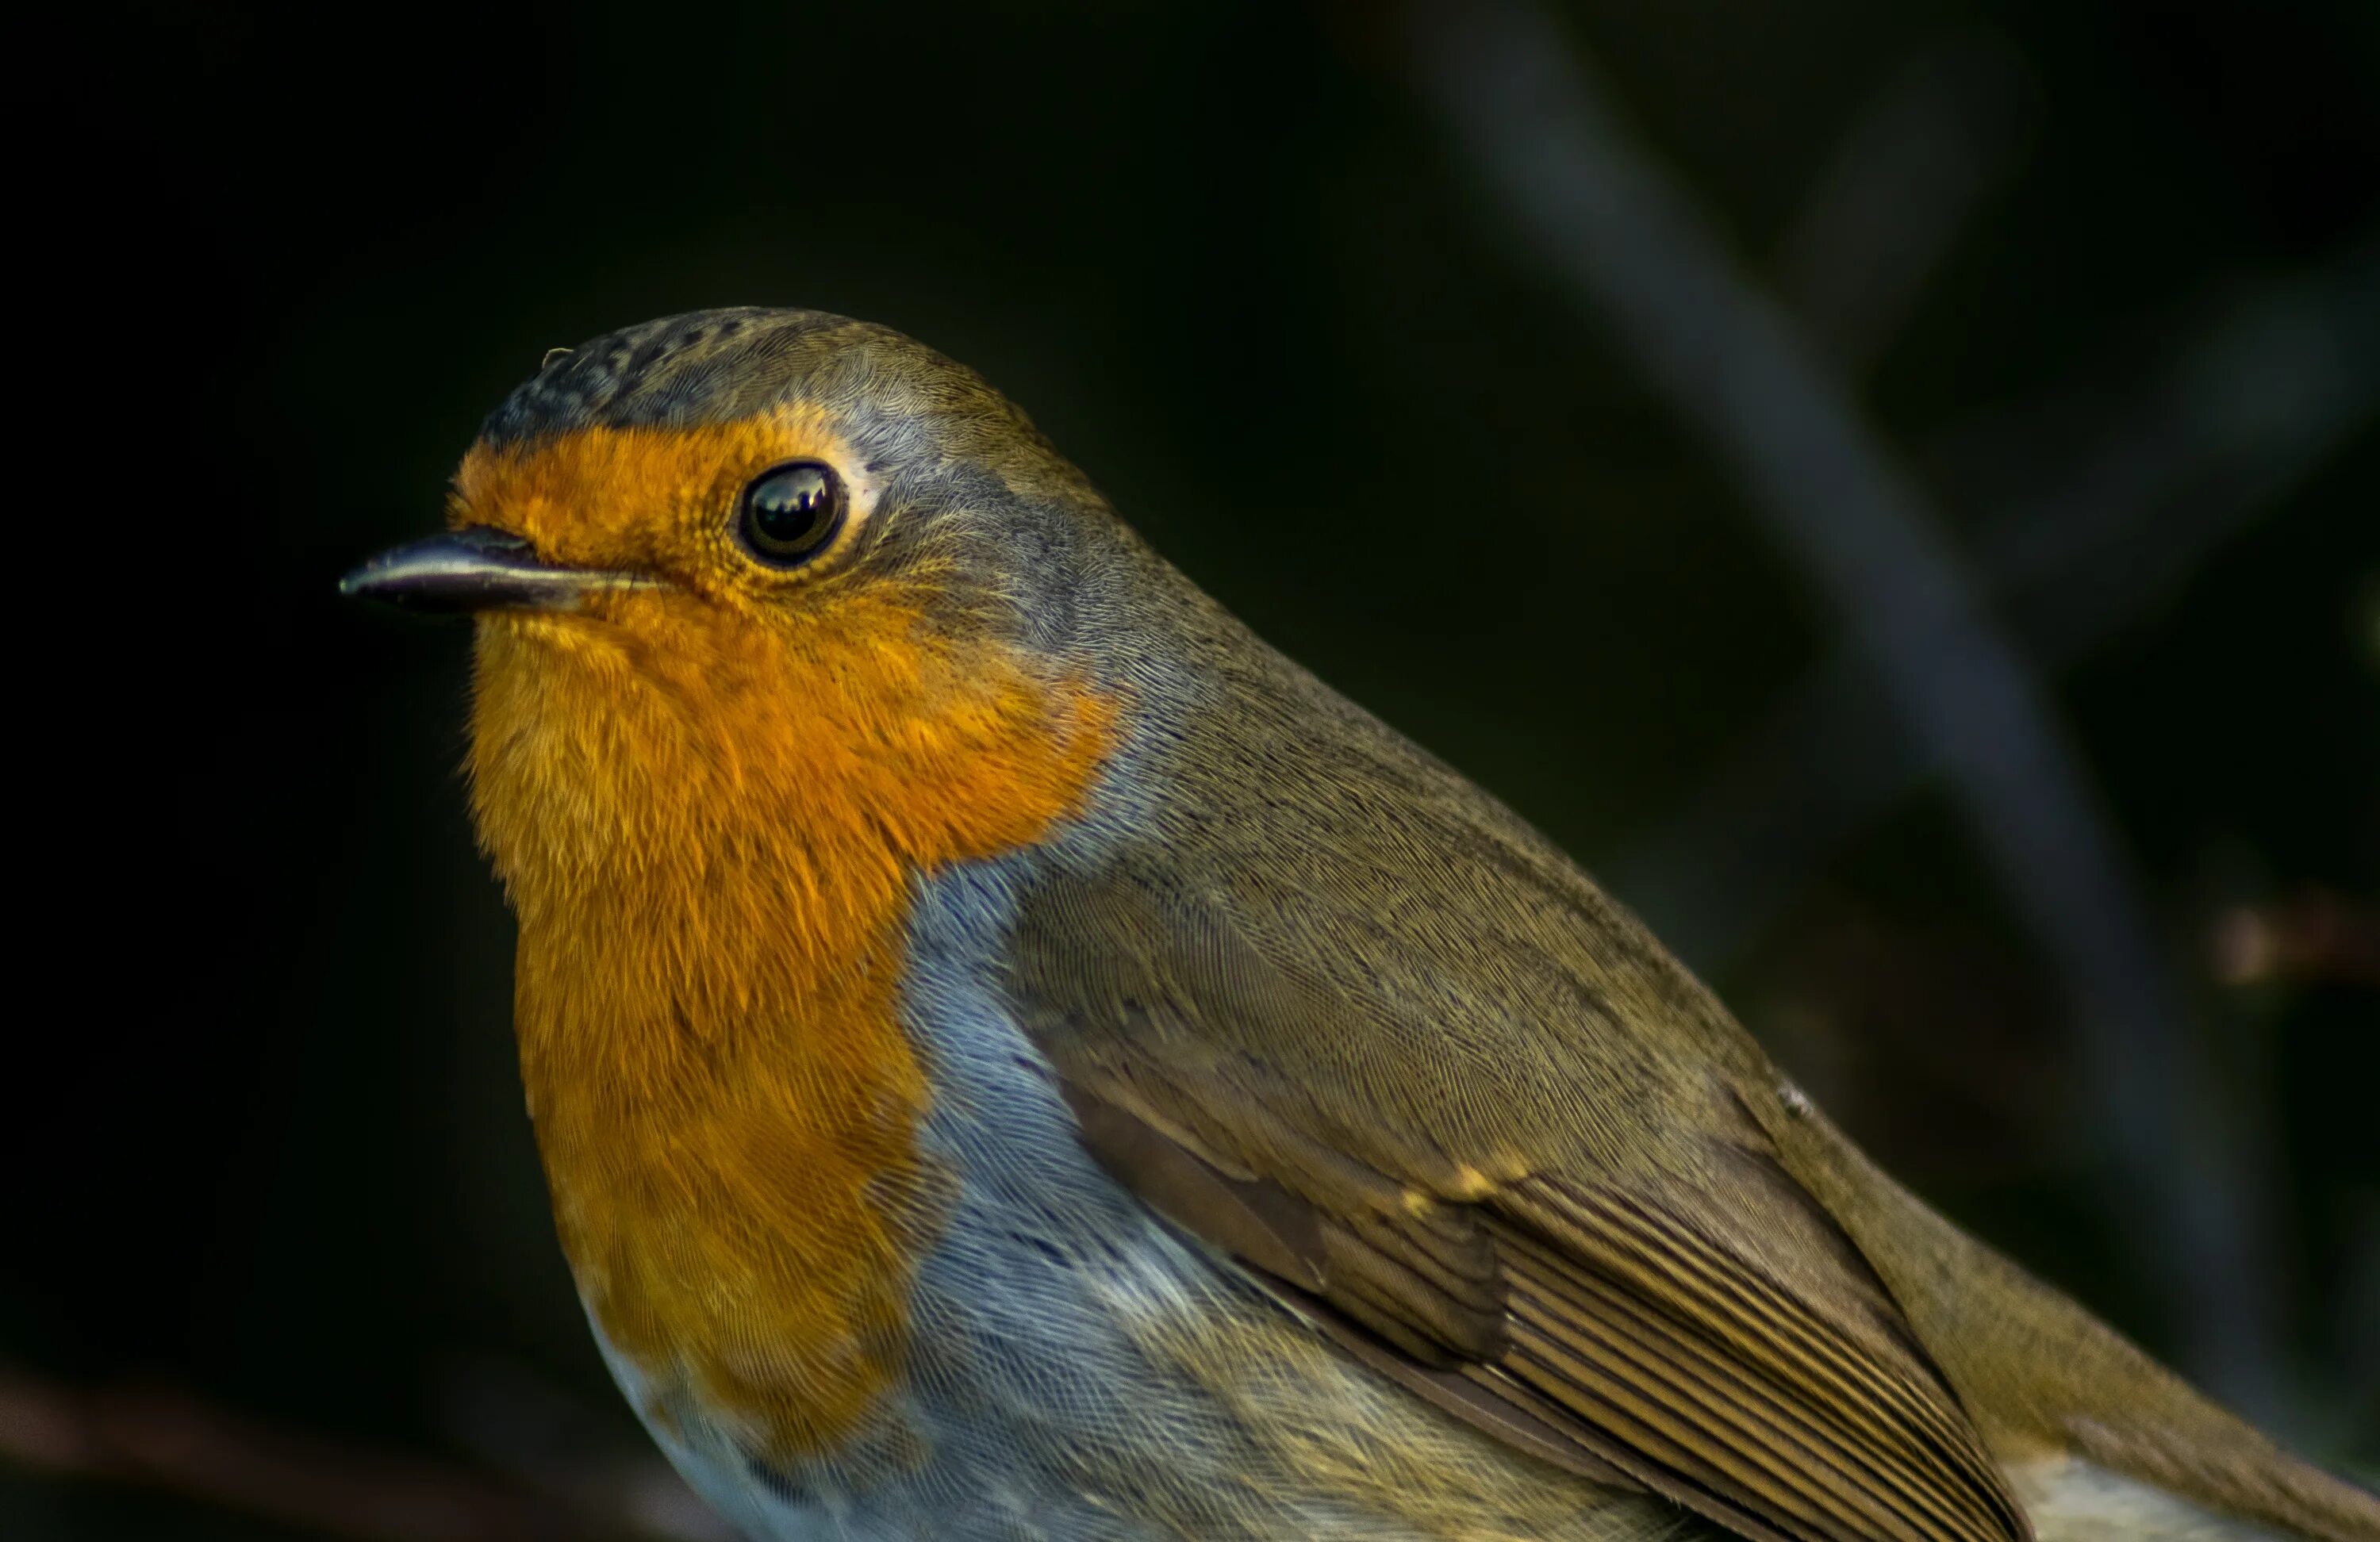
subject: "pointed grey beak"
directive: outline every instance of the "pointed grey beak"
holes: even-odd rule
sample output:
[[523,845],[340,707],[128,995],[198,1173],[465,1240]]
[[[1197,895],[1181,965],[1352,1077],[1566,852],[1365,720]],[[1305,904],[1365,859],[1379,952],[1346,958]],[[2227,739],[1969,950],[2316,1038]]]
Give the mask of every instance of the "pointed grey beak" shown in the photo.
[[652,581],[632,574],[557,566],[539,561],[528,542],[493,528],[476,527],[405,544],[373,557],[340,580],[340,593],[422,612],[459,613],[499,608],[571,610],[591,590],[649,586]]

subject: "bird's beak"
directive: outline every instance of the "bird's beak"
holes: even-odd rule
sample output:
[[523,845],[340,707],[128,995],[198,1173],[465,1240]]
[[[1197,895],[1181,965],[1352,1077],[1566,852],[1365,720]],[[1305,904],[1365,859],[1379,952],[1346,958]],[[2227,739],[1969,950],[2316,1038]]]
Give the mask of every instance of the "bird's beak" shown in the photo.
[[648,587],[651,581],[632,574],[553,565],[539,560],[528,540],[488,527],[470,528],[405,544],[373,557],[340,580],[340,593],[424,612],[454,613],[493,609],[574,610],[593,590]]

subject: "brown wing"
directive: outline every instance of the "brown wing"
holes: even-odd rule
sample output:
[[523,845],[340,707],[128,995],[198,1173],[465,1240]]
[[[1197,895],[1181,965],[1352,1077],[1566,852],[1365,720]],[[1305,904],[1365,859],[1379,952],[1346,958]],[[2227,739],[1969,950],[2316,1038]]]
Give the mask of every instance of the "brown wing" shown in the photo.
[[[1964,1414],[1855,1246],[1779,1165],[1731,1089],[1669,1061],[1612,1050],[1609,1018],[1574,1032],[1473,1012],[1436,1036],[1388,984],[1367,990],[1359,945],[1352,967],[1308,965],[1310,937],[1284,951],[1219,906],[1112,875],[1050,879],[1026,900],[1012,987],[1020,1014],[1059,1071],[1092,1152],[1172,1221],[1257,1269],[1357,1355],[1390,1378],[1518,1449],[1606,1481],[1633,1481],[1747,1536],[1799,1542],[2003,1542],[2030,1533]],[[1549,1085],[1609,1076],[1615,1052],[1634,1084],[1622,1089]]]

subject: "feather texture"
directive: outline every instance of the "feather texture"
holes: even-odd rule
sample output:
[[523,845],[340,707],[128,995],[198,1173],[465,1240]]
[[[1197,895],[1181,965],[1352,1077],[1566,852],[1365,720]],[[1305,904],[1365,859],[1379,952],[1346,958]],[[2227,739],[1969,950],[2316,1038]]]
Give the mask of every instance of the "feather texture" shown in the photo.
[[[1060,880],[1035,901],[1054,922],[1026,925],[1018,996],[1061,1074],[1094,1154],[1176,1223],[1269,1276],[1306,1310],[1325,1317],[1383,1373],[1490,1434],[1577,1470],[1611,1472],[1748,1535],[1804,1542],[2001,1542],[2031,1534],[1971,1423],[1857,1250],[1775,1161],[1753,1121],[1738,1117],[1669,1174],[1601,1169],[1585,1153],[1515,1170],[1486,1131],[1444,1112],[1434,1123],[1394,1116],[1390,1096],[1368,1123],[1253,1053],[1236,1052],[1214,1014],[1308,1010],[1313,997],[1211,910],[1192,915],[1144,888]],[[1356,1004],[1316,1010],[1308,1022],[1240,1023],[1246,1036],[1356,1035],[1394,1014]],[[1756,1230],[1792,1255],[1781,1270],[1733,1240]],[[1398,1040],[1374,1029],[1368,1048],[1393,1079]],[[1427,1155],[1401,1161],[1400,1141]]]

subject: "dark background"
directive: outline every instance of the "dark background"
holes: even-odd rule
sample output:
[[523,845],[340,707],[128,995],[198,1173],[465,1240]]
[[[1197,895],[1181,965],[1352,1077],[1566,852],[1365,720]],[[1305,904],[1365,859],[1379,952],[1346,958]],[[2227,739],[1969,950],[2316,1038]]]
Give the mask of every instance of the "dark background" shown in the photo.
[[[34,899],[9,1087],[0,1278],[0,1535],[10,1538],[702,1534],[668,1497],[595,1360],[554,1247],[510,1056],[508,918],[469,842],[458,779],[468,633],[342,609],[334,579],[373,548],[427,530],[480,416],[552,346],[674,310],[746,301],[818,307],[890,322],[974,365],[1023,404],[1159,546],[1275,642],[1513,802],[1647,914],[1840,1121],[1925,1196],[2332,1463],[2380,1470],[2380,10],[2365,3],[1585,0],[1559,12],[1564,58],[1740,273],[1796,320],[1808,357],[1919,487],[2055,713],[2174,1011],[2141,1085],[2174,1088],[2128,1169],[2107,1109],[2109,1039],[1944,776],[1919,770],[1844,813],[1839,791],[1906,755],[1907,729],[1841,653],[1853,606],[1811,581],[1692,417],[1655,388],[1607,304],[1553,269],[1457,135],[1388,7],[1016,4],[404,6],[357,18],[191,4],[103,14],[78,51],[19,61],[45,127],[15,147],[33,216],[17,240],[55,265],[13,319],[11,359],[42,405],[20,413],[18,748],[20,892]],[[2156,1227],[2211,1172],[2237,1202],[2210,1223],[2247,1272],[2210,1289]]]

